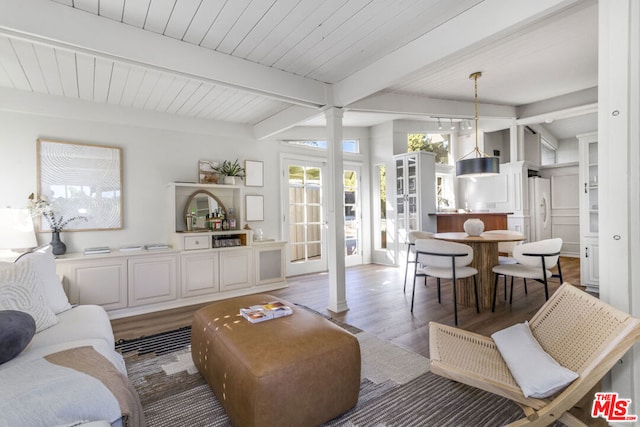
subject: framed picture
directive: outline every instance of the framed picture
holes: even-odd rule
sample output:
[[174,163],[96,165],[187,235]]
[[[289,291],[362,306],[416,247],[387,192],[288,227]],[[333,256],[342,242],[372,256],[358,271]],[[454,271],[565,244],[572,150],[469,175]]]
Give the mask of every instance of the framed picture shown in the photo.
[[[85,217],[87,221],[71,221],[64,231],[73,231],[119,229],[123,228],[122,203],[122,148],[115,147],[37,139],[37,151],[38,197],[45,199],[50,203],[57,216],[68,218],[80,216]],[[40,231],[50,231],[50,226],[41,216],[37,224]]]
[[263,162],[261,161],[245,160],[245,185],[252,187],[263,187]]
[[219,166],[218,162],[207,160],[199,160],[198,165],[199,183],[203,184],[216,183],[218,182],[218,174],[214,169]]
[[246,195],[246,221],[264,221],[264,196],[260,195]]

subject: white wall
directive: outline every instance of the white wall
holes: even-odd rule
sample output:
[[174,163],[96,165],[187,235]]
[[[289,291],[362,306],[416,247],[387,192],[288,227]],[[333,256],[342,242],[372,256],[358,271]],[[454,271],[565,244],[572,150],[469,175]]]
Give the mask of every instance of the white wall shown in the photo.
[[558,164],[575,162],[579,161],[579,155],[578,138],[570,138],[568,139],[564,139],[559,141],[557,153],[557,162]]
[[[272,200],[279,200],[278,142],[258,142],[253,139],[250,129],[232,124],[214,123],[148,112],[141,112],[113,106],[96,106],[86,102],[27,95],[15,97],[13,92],[2,91],[0,98],[0,180],[2,187],[0,194],[0,206],[25,207],[28,195],[37,191],[36,139],[40,137],[57,140],[122,147],[124,228],[120,230],[74,232],[63,232],[62,239],[68,246],[68,252],[75,252],[91,246],[108,246],[116,248],[123,244],[168,242],[169,229],[167,184],[176,181],[196,181],[198,159],[223,160],[264,160],[265,187],[252,189],[251,193],[265,195],[265,221],[251,223],[252,228],[262,227],[267,237],[279,234],[279,210],[270,208]],[[42,244],[50,240],[50,233],[40,233],[37,240]],[[12,108],[22,112],[9,112]]]

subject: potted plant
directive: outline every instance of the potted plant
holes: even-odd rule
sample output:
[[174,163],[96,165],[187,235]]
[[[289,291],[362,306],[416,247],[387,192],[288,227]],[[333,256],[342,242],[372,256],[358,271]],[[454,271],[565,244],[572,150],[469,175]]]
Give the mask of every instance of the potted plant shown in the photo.
[[225,160],[222,164],[214,169],[217,173],[223,176],[223,183],[228,184],[235,184],[235,178],[237,177],[243,179],[245,175],[245,170],[239,163],[237,158],[233,163],[229,161]]

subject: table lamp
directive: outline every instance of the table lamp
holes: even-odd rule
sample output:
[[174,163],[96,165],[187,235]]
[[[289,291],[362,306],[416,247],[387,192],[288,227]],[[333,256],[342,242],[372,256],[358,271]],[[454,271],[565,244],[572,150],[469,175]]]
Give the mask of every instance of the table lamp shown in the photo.
[[38,245],[31,216],[27,209],[0,208],[0,259],[5,260],[15,259],[24,250],[32,248]]

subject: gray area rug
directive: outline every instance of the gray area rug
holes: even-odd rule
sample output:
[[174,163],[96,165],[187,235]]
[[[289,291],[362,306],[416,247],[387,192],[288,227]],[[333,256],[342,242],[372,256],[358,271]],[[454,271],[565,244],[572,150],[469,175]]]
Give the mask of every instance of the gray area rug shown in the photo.
[[[522,417],[521,409],[512,402],[483,391],[454,382],[432,374],[428,369],[428,359],[422,356],[354,328],[350,328],[360,342],[362,357],[362,379],[359,399],[356,407],[324,425],[329,426],[501,426]],[[140,395],[148,427],[181,426],[227,426],[231,425],[222,407],[204,380],[198,373],[191,360],[189,341],[191,329],[186,328],[120,344],[116,348],[123,354],[130,378]]]

